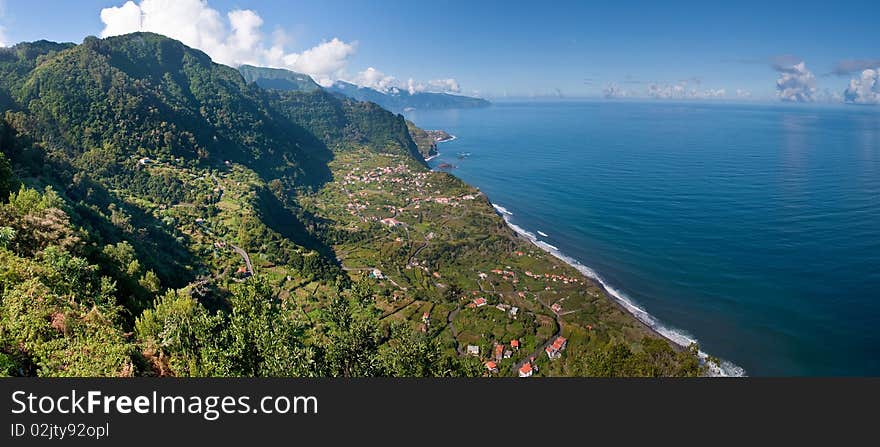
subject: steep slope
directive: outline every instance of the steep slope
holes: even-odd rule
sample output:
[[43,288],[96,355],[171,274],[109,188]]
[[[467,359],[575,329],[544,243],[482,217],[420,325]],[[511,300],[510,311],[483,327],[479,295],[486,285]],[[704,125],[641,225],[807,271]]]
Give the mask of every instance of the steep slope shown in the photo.
[[[544,375],[692,375],[701,372],[692,355],[672,349],[614,306],[596,285],[573,281],[555,288],[548,276],[511,288],[509,275],[489,279],[478,274],[500,266],[517,274],[577,274],[515,237],[480,193],[447,174],[429,172],[403,118],[372,103],[359,102],[326,92],[267,90],[246,81],[236,70],[214,63],[203,53],[156,34],[139,33],[105,39],[88,38],[80,45],[37,42],[0,50],[0,92],[5,102],[0,132],[0,375],[437,376],[484,374],[481,359],[460,354],[465,343],[480,346],[483,352],[508,336],[521,338],[524,348],[537,350],[558,332],[570,337],[572,346],[562,362],[539,363]],[[513,322],[466,306],[480,294],[499,308],[516,305],[525,312]],[[524,351],[505,364],[504,375],[525,358]],[[553,313],[550,302],[562,302],[572,314]]]
[[283,69],[277,69],[247,65],[242,65],[237,68],[244,78],[249,83],[255,83],[265,89],[273,89],[289,91],[297,91],[309,93],[322,89],[316,82],[307,75]]

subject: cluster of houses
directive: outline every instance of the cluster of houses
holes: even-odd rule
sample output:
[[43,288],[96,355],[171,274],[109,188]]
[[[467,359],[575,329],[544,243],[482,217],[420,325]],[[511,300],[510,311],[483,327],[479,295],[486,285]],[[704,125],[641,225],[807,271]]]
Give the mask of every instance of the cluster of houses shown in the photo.
[[[514,351],[519,351],[520,343],[518,339],[514,339],[509,342],[509,348],[502,344],[494,344],[493,355],[485,364],[488,373],[498,373],[498,363],[503,359],[507,359],[512,357]],[[469,345],[468,348],[470,354],[470,347],[476,348],[477,356],[479,352],[479,346]]]
[[529,277],[535,279],[543,279],[550,280],[554,282],[562,282],[565,284],[576,284],[582,282],[582,280],[575,277],[569,277],[564,275],[554,274],[544,273],[546,274],[535,274],[530,271],[525,271],[524,274]]
[[[505,269],[494,269],[490,272],[501,276],[505,280],[511,280],[514,284],[518,282],[516,275],[513,271]],[[511,267],[507,267],[508,269]]]
[[[403,163],[393,167],[378,167],[371,170],[362,171],[357,166],[339,182],[342,187],[350,186],[359,187],[372,184],[379,184],[376,188],[382,190],[381,181],[390,183],[394,190],[404,192],[412,190],[418,194],[425,194],[427,189],[432,187],[431,183],[427,181],[430,172],[413,172]],[[465,194],[459,197],[450,197],[425,195],[425,197],[410,197],[406,206],[415,209],[420,209],[422,203],[434,202],[438,204],[456,206],[463,200],[475,200],[478,195],[470,194]],[[359,217],[364,221],[372,220],[361,215],[361,211],[367,210],[370,205],[369,201],[362,202],[355,198],[355,194],[348,193],[349,203],[345,204],[349,214]],[[386,206],[394,211],[403,211],[403,208],[398,208]],[[359,196],[366,196],[366,191],[360,191]],[[439,190],[433,192],[439,195]]]
[[[484,364],[488,374],[495,374],[499,372],[498,364],[502,359],[506,359],[511,357],[514,350],[519,350],[520,344],[519,340],[511,340],[509,349],[506,349],[504,345],[498,344],[494,345],[493,356]],[[559,335],[553,342],[546,346],[545,351],[551,361],[560,358],[567,345],[567,339]],[[519,377],[530,377],[538,371],[538,367],[536,363],[536,359],[533,355],[521,365],[517,371]],[[470,345],[466,348],[469,354],[479,356],[479,347],[475,345]]]

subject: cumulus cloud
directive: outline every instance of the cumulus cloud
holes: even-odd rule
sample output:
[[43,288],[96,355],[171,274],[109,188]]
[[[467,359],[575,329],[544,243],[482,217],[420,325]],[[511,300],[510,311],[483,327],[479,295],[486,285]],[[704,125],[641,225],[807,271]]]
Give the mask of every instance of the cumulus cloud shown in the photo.
[[752,97],[752,95],[751,91],[744,89],[736,89],[735,93],[737,98],[741,98],[743,99]]
[[461,88],[459,83],[456,79],[452,78],[431,80],[426,83],[418,82],[411,78],[410,77],[405,85],[401,86],[411,94],[423,92],[445,93],[454,94],[461,94]]
[[793,102],[813,102],[816,91],[816,80],[815,76],[811,71],[807,69],[803,60],[793,64],[791,59],[780,60],[773,64],[773,67],[780,75],[776,82],[777,90],[777,95],[782,101]]
[[413,78],[409,78],[407,82],[407,91],[412,95],[416,93],[425,91],[426,87],[423,83],[417,83]]
[[216,62],[233,66],[248,64],[285,68],[311,75],[318,82],[325,85],[342,76],[350,58],[355,52],[355,44],[344,42],[336,38],[299,53],[284,50],[284,32],[276,30],[272,37],[272,43],[268,44],[262,32],[263,20],[255,11],[243,9],[236,9],[224,15],[209,6],[206,0],[142,0],[138,3],[129,0],[121,6],[101,9],[100,18],[104,25],[101,36],[106,37],[140,31],[156,32],[178,40],[187,45],[204,51]]
[[851,79],[848,87],[844,92],[844,100],[849,103],[860,104],[870,104],[875,105],[880,104],[880,68],[866,69],[862,71],[860,77]]
[[[424,84],[410,80],[405,86],[395,78],[371,67],[351,77],[347,72],[350,58],[355,54],[357,43],[333,38],[301,52],[288,52],[285,48],[290,39],[283,29],[276,29],[266,37],[262,30],[265,21],[255,11],[247,9],[236,9],[224,14],[209,6],[207,0],[141,0],[137,2],[129,0],[120,6],[101,9],[100,18],[104,25],[101,36],[106,37],[141,31],[153,32],[179,40],[188,46],[202,50],[216,62],[232,66],[246,64],[286,69],[310,75],[317,82],[325,87],[331,85],[337,80],[348,80],[353,83],[385,92],[392,92],[404,88],[412,93],[420,91],[459,93],[461,89],[459,83],[453,78],[432,80]],[[0,43],[3,43],[2,27],[0,29]]]
[[451,78],[443,79],[432,80],[428,81],[428,88],[437,91],[447,93],[459,93],[461,90],[459,83],[455,79]]
[[398,83],[397,79],[378,70],[372,67],[368,67],[367,69],[361,72],[354,78],[353,83],[364,87],[368,87],[383,92],[387,92],[397,87]]

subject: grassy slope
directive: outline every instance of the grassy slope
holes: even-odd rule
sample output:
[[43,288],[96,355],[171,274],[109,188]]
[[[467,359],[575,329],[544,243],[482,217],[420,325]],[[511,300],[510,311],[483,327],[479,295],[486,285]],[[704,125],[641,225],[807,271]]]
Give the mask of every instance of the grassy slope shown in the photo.
[[[634,343],[653,334],[612,302],[603,289],[569,266],[544,252],[511,231],[480,192],[448,174],[431,171],[405,157],[360,151],[340,154],[330,165],[335,179],[316,194],[302,197],[300,201],[317,215],[333,221],[338,228],[358,237],[356,242],[339,241],[334,247],[347,269],[355,275],[372,268],[380,268],[389,279],[376,282],[386,291],[378,303],[387,319],[408,321],[416,329],[421,328],[423,312],[431,312],[430,334],[442,340],[449,351],[476,343],[484,354],[496,343],[508,345],[511,339],[520,339],[523,345],[521,350],[501,363],[502,374],[513,375],[515,363],[540,347],[561,326],[562,334],[570,340],[566,355],[551,364],[543,353],[539,358],[540,374],[565,375],[581,353],[614,340]],[[520,307],[516,318],[493,306],[500,303]],[[466,305],[478,296],[488,299],[490,305],[471,309]],[[392,217],[406,225],[392,228],[376,221]],[[549,308],[559,302],[562,308],[559,316]],[[437,203],[437,197],[448,199],[449,203]],[[448,314],[456,310],[454,318],[447,323]],[[461,290],[450,296],[453,287]],[[498,274],[492,270],[511,272]]]

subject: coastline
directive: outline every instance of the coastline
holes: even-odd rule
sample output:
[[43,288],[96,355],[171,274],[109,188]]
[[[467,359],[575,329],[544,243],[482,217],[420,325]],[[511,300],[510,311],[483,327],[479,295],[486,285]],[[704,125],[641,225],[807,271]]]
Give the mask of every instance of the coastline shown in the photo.
[[[489,203],[512,231],[532,244],[575,269],[588,280],[597,284],[610,297],[612,302],[631,316],[648,331],[669,342],[678,349],[686,349],[692,344],[700,345],[697,339],[683,330],[671,327],[661,322],[642,307],[636,303],[623,292],[611,286],[593,269],[574,258],[564,254],[560,248],[541,240],[539,236],[512,222],[511,218],[514,214],[502,205],[492,202],[489,198]],[[700,348],[698,356],[708,367],[710,376],[717,377],[739,377],[746,376],[745,369],[729,361],[718,358],[720,365],[707,361],[711,356]],[[437,144],[455,140],[457,136],[451,135],[450,138],[436,141]],[[425,158],[425,163],[442,155],[438,150],[435,155]]]
[[[444,143],[452,141],[457,139],[458,138],[454,135],[450,135],[450,137],[445,139],[437,140],[435,142],[436,145],[439,145],[440,143]],[[428,157],[425,157],[423,161],[428,162],[440,156],[441,154],[438,149],[437,151],[436,149],[436,153]]]
[[[585,278],[598,284],[617,306],[632,316],[649,331],[661,338],[665,339],[680,349],[685,349],[693,343],[698,343],[697,339],[682,330],[670,327],[662,323],[623,293],[608,284],[596,271],[580,262],[576,259],[564,254],[560,249],[539,239],[535,234],[512,222],[511,218],[514,214],[503,206],[493,203],[490,199],[490,203],[511,230],[537,247],[579,271]],[[711,356],[700,348],[699,353],[700,360],[707,364],[710,377],[742,377],[747,375],[744,369],[734,363],[721,359],[719,366],[706,360]]]

